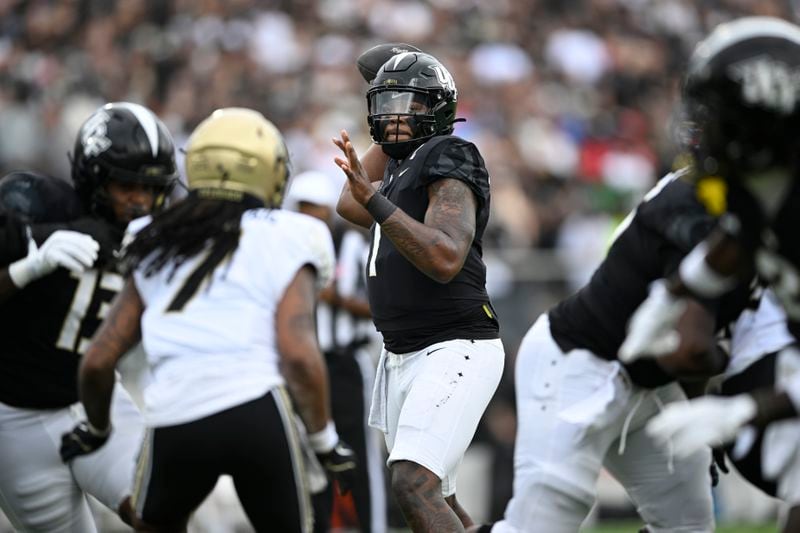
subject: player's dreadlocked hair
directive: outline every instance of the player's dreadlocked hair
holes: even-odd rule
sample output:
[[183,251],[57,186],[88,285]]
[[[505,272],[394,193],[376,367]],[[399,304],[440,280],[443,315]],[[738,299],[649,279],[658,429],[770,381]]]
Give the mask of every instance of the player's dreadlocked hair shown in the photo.
[[231,201],[205,197],[192,190],[186,199],[155,216],[150,224],[141,230],[126,248],[123,263],[129,272],[142,265],[144,277],[149,277],[165,268],[170,268],[168,279],[172,278],[176,270],[187,260],[201,254],[205,256],[169,305],[168,311],[181,309],[197,290],[206,277],[210,279],[216,267],[235,251],[239,244],[241,217],[246,210],[262,206],[260,200],[246,195],[242,201]]

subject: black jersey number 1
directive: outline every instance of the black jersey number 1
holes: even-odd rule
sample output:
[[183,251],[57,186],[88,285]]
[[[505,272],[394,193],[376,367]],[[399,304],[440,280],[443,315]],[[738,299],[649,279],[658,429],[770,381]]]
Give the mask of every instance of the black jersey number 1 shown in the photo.
[[381,237],[381,226],[377,223],[374,230],[371,254],[368,264],[368,276],[373,277],[377,276],[376,263]]

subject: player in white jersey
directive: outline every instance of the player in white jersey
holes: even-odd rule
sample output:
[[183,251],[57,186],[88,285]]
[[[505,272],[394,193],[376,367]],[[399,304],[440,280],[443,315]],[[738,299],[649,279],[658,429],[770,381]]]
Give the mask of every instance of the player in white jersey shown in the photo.
[[[724,397],[708,396],[687,403],[669,406],[648,424],[647,432],[680,457],[693,453],[709,445],[727,444],[726,449],[729,458],[745,478],[768,494],[783,500],[793,507],[800,507],[800,419],[793,418],[767,423],[760,420],[757,411],[758,403],[764,392],[774,390],[789,390],[800,375],[800,352],[788,328],[786,315],[772,291],[766,289],[755,307],[744,311],[733,326],[730,339],[730,359],[721,388]],[[799,522],[786,524],[784,531],[797,531]]]
[[340,440],[330,417],[327,375],[317,342],[314,318],[317,291],[331,278],[334,254],[330,234],[324,224],[307,216],[278,210],[288,176],[288,156],[280,132],[259,113],[241,107],[218,110],[198,126],[187,143],[186,166],[190,192],[184,201],[131,229],[137,233],[125,256],[132,274],[87,352],[80,369],[80,393],[89,421],[72,431],[61,454],[85,454],[103,445],[113,426],[109,416],[109,395],[115,366],[123,352],[141,337],[151,373],[144,395],[147,434],[140,453],[133,498],[138,517],[155,531],[182,531],[191,513],[213,489],[220,474],[230,474],[247,516],[257,531],[310,531],[312,520],[304,462],[293,410],[295,406],[308,431],[309,444],[345,491],[354,475],[355,456]]

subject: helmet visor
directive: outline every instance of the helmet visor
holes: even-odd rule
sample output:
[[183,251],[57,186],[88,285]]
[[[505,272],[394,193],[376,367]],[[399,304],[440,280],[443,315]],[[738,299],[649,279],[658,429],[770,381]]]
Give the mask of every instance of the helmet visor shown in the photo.
[[375,115],[393,114],[394,115],[407,115],[428,114],[430,110],[427,93],[422,92],[391,90],[372,92],[369,101],[369,108],[370,114]]
[[379,143],[401,143],[431,136],[435,130],[435,119],[431,112],[428,93],[421,91],[416,91],[405,88],[401,90],[378,90],[368,94],[370,116],[369,118],[374,140]]

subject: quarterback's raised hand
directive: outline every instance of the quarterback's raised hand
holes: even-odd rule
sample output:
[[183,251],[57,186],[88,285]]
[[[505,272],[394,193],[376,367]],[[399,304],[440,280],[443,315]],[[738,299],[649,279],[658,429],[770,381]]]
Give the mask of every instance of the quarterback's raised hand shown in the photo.
[[624,363],[630,363],[642,357],[655,357],[673,352],[678,348],[680,341],[680,336],[676,329],[677,323],[686,306],[686,302],[681,298],[672,294],[666,286],[666,280],[656,280],[651,286],[649,294],[632,316],[628,325],[628,334],[619,351],[619,359]]
[[345,158],[337,157],[334,160],[347,177],[352,197],[364,207],[376,191],[369,177],[365,171],[346,130],[342,130],[339,139],[334,138],[333,142],[342,152]]
[[104,445],[107,441],[111,432],[110,426],[104,430],[99,430],[93,427],[87,422],[81,422],[73,428],[73,430],[62,435],[60,454],[62,461],[66,463],[78,456],[85,455],[93,452]]
[[92,267],[98,258],[99,244],[90,236],[82,233],[66,230],[59,230],[51,234],[39,248],[33,238],[29,238],[27,256],[9,265],[9,276],[16,287],[23,288],[31,282],[40,278],[52,272],[59,267],[63,267],[74,272],[82,272]]
[[671,445],[673,453],[680,458],[686,457],[708,446],[717,446],[734,440],[739,430],[753,420],[757,412],[756,401],[749,395],[745,394],[727,398],[710,396],[697,399],[690,402],[672,403],[661,413],[652,419],[646,426],[646,433],[664,445]]

